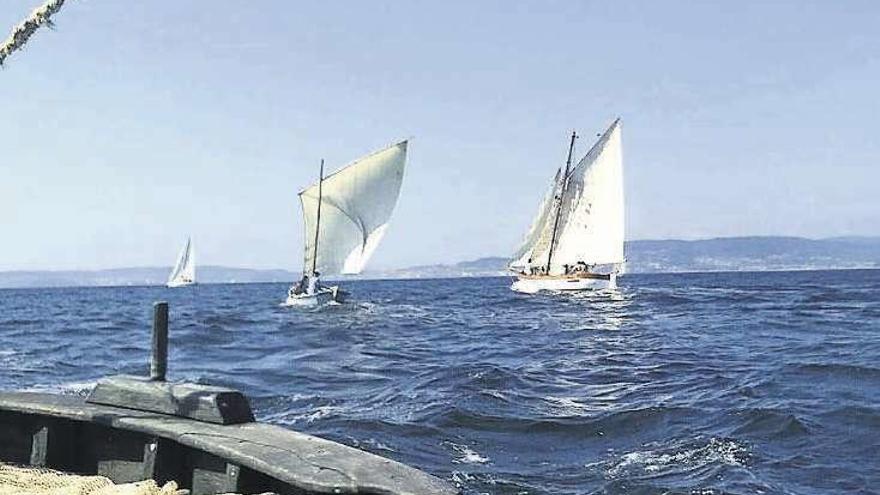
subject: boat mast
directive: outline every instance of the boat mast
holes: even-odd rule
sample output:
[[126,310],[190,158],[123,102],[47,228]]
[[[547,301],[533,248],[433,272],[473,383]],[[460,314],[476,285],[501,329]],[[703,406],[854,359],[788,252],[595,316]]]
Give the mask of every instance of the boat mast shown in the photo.
[[316,272],[316,265],[318,250],[317,252],[320,227],[320,221],[322,198],[322,188],[323,178],[324,160],[322,159],[320,163],[320,167],[318,189],[318,202],[316,218],[316,226],[314,243],[313,254],[313,259],[311,271],[313,277]]
[[556,215],[554,221],[546,268],[546,273],[549,274],[550,270],[554,246],[555,246],[560,216],[561,216],[562,202],[568,182],[568,177],[572,160],[573,150],[577,136],[575,131],[573,131],[571,137],[571,138],[562,185],[558,198]]

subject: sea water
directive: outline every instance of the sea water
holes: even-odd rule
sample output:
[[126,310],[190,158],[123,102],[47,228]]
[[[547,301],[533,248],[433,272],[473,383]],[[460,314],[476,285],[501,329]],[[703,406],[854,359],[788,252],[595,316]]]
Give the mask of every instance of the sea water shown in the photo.
[[231,386],[249,394],[258,419],[320,436],[404,462],[459,484],[466,493],[543,494],[616,493],[872,493],[880,491],[880,271],[819,272],[632,275],[621,277],[619,292],[530,296],[511,292],[507,278],[345,282],[353,302],[310,311],[280,307],[288,286],[281,284],[205,285],[173,290],[157,287],[0,290],[0,388],[85,394],[98,378],[113,373],[147,374],[151,304],[162,299],[171,303],[170,378]]

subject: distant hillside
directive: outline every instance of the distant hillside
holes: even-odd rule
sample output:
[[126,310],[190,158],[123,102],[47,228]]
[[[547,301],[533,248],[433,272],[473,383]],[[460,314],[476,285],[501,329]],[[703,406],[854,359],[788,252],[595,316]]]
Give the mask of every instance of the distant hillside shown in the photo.
[[[789,270],[880,268],[880,237],[844,237],[816,240],[792,237],[738,237],[690,241],[674,240],[645,240],[628,242],[626,246],[627,271],[631,273]],[[148,267],[144,268],[126,268],[90,271],[18,271],[0,272],[0,287],[120,286],[133,285],[163,285],[171,267]],[[507,257],[486,257],[475,260],[449,264],[426,265],[394,270],[371,270],[357,277],[343,277],[367,279],[388,278],[395,279],[497,276],[506,274]],[[283,270],[261,270],[215,266],[198,267],[199,283],[233,283],[288,282],[299,278],[299,273]]]
[[[738,237],[690,241],[676,240],[647,240],[631,241],[626,243],[627,273],[791,270],[868,268],[880,268],[880,237],[845,237],[816,240],[792,237]],[[507,257],[488,257],[449,265],[432,265],[380,272],[369,272],[369,276],[388,278],[427,278],[506,275]]]
[[669,240],[649,240],[628,242],[626,250],[628,272],[637,273],[697,271],[740,271],[880,268],[880,237],[846,237],[816,240],[792,237],[736,237],[691,241]]
[[487,276],[499,276],[507,273],[506,266],[509,259],[502,257],[486,257],[475,260],[461,262],[449,265],[441,264],[416,266],[402,269],[369,271],[364,273],[364,278],[403,278],[407,279],[428,278],[482,277]]

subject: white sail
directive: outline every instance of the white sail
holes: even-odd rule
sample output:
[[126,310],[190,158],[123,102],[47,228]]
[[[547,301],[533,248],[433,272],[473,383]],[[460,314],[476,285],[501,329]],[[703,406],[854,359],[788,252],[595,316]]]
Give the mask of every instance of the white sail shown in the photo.
[[561,170],[558,169],[554,178],[543,199],[536,216],[523,242],[513,256],[508,266],[512,269],[526,271],[532,265],[546,265],[546,259],[552,227],[552,221],[555,216],[556,204],[556,196],[559,191]]
[[[305,225],[305,243],[304,272],[310,271],[316,255],[315,269],[322,275],[360,273],[383,237],[399,195],[406,161],[407,141],[404,141],[359,159],[324,179],[321,188],[320,222],[317,222],[318,213],[319,184],[314,184],[300,193]],[[316,248],[315,223],[320,225]]]
[[193,245],[190,238],[187,238],[186,243],[180,253],[174,268],[169,276],[167,284],[169,287],[173,287],[192,284],[195,283],[195,257]]
[[624,263],[624,201],[621,126],[619,119],[614,122],[593,147],[570,173],[565,187],[560,210],[560,221],[552,258],[550,274],[562,273],[564,264],[572,265],[581,262],[591,265]]

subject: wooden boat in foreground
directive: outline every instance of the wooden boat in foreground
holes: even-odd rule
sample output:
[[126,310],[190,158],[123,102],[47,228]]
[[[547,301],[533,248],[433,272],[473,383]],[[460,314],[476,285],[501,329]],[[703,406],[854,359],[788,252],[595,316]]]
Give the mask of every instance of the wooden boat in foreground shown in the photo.
[[458,490],[445,481],[403,464],[331,441],[255,421],[245,395],[227,388],[164,381],[167,351],[167,304],[157,303],[155,316],[151,377],[118,376],[101,380],[88,397],[25,392],[0,392],[0,462],[49,468],[70,473],[103,475],[118,484],[149,479],[162,483],[173,481],[194,495],[229,493],[253,493],[302,494],[313,493],[410,495],[423,494],[454,495]]

